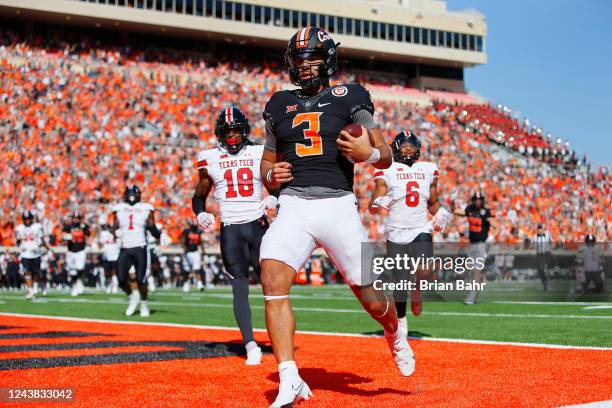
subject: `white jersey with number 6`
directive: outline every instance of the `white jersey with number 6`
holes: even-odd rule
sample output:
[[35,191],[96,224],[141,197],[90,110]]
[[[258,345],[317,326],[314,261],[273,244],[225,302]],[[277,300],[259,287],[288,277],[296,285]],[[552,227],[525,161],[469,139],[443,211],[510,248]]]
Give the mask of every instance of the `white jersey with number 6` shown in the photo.
[[433,162],[417,161],[411,166],[395,162],[387,169],[374,172],[374,179],[383,179],[388,187],[388,195],[394,200],[389,212],[387,223],[388,227],[407,229],[422,228],[432,225],[428,218],[428,201],[430,197],[430,186],[438,176],[437,166]]
[[206,169],[214,184],[215,189],[214,196],[220,207],[221,223],[240,224],[250,222],[261,217],[265,211],[259,207],[262,199],[262,185],[260,173],[260,164],[263,152],[263,145],[246,145],[238,154],[232,155],[220,147],[203,151],[197,155],[197,169]]
[[126,248],[143,247],[147,245],[146,236],[146,223],[150,213],[154,211],[153,205],[147,203],[139,202],[133,205],[125,203],[119,203],[113,207],[113,211],[116,215],[119,226],[121,246],[121,248]]

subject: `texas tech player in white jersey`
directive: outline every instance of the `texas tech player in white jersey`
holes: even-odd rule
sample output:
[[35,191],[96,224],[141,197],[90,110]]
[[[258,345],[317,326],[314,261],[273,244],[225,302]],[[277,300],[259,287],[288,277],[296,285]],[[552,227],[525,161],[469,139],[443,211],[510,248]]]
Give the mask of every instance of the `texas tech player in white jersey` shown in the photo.
[[[219,205],[221,222],[220,243],[223,262],[232,286],[234,314],[241,332],[247,353],[246,364],[255,365],[261,362],[262,354],[253,337],[250,306],[248,300],[250,267],[259,277],[259,254],[262,238],[268,227],[268,221],[264,214],[265,210],[276,207],[276,197],[269,196],[262,200],[262,183],[260,169],[263,146],[253,144],[249,139],[250,126],[246,115],[237,107],[229,107],[219,113],[215,126],[215,133],[220,147],[200,152],[197,159],[198,180],[192,200],[192,207],[200,227],[205,229],[214,224],[215,219],[214,215],[206,211],[205,205],[209,193],[214,185],[214,196]],[[201,254],[196,253],[195,257],[201,260]]]
[[[388,210],[386,234],[388,257],[407,254],[412,257],[433,257],[432,229],[442,231],[451,215],[438,201],[437,181],[438,177],[438,167],[432,162],[419,161],[421,144],[417,137],[407,132],[401,132],[395,138],[392,144],[394,163],[387,169],[374,172],[375,191],[372,197],[371,212],[377,213],[381,207]],[[417,283],[417,289],[412,291],[411,307],[413,314],[418,316],[421,312],[422,304],[419,286],[420,281],[428,279],[431,270],[422,268],[414,272]],[[399,291],[394,295],[400,330],[407,336],[406,304],[404,291]],[[410,278],[406,271],[394,270],[393,277],[399,282]],[[434,216],[433,223],[428,218],[429,212]]]
[[114,205],[112,210],[115,214],[119,227],[120,247],[125,248],[146,247],[147,243],[146,236],[146,227],[149,214],[155,210],[152,205],[148,203],[140,202],[130,205],[125,202]]
[[16,238],[19,243],[20,257],[23,259],[32,259],[41,257],[41,249],[43,242],[43,229],[41,223],[32,223],[28,225],[24,224],[18,225],[15,230]]
[[[124,291],[131,297],[126,313],[127,317],[132,315],[140,303],[140,317],[149,317],[147,301],[148,292],[147,283],[148,263],[146,234],[148,230],[158,240],[160,236],[160,232],[155,224],[154,209],[151,204],[141,202],[141,192],[137,186],[133,185],[127,187],[124,192],[124,202],[115,205],[113,209],[114,217],[112,232],[118,231],[121,242],[121,247],[117,263],[117,273],[119,284]],[[129,272],[132,266],[135,270],[136,280],[130,279]]]
[[214,196],[219,205],[221,222],[225,224],[239,224],[253,221],[261,217],[264,213],[264,209],[260,204],[262,197],[262,186],[260,172],[260,163],[263,152],[263,145],[254,145],[248,144],[235,154],[229,154],[227,150],[220,146],[216,148],[203,151],[198,154],[197,163],[197,169],[206,169],[215,187]]
[[21,267],[24,274],[28,291],[26,295],[26,299],[30,300],[34,299],[35,293],[33,285],[33,281],[41,283],[43,294],[46,290],[45,288],[44,277],[41,273],[41,247],[48,248],[44,238],[43,229],[41,223],[34,223],[34,215],[29,211],[25,211],[22,216],[23,223],[17,226],[15,231],[16,241],[20,251]]
[[[394,242],[411,242],[410,235],[415,237],[421,232],[432,233],[432,225],[428,218],[428,208],[431,185],[438,177],[438,168],[433,162],[418,161],[411,166],[395,161],[390,168],[374,172],[374,180],[384,180],[388,190],[387,196],[391,198],[391,204],[386,222],[387,228],[387,239]],[[408,234],[400,231],[411,231]]]

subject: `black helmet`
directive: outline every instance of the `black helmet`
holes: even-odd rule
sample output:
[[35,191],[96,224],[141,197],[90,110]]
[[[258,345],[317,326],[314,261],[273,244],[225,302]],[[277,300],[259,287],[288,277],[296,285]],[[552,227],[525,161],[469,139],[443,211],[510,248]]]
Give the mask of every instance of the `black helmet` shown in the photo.
[[596,242],[596,237],[593,235],[591,234],[589,234],[585,236],[585,243],[590,246],[593,246]]
[[23,223],[27,226],[31,225],[33,223],[34,217],[33,213],[31,211],[27,210],[22,213],[22,217]]
[[71,214],[71,219],[76,219],[80,222],[82,220],[82,216],[81,216],[80,212],[75,210]]
[[130,185],[125,188],[124,195],[123,194],[124,201],[131,205],[135,204],[141,200],[141,192],[137,185]]
[[[218,140],[219,144],[231,154],[237,154],[242,148],[244,146],[251,143],[248,138],[250,131],[250,127],[248,119],[244,113],[239,109],[233,106],[223,110],[219,115],[216,122],[215,130],[215,134]],[[236,129],[240,131],[243,137],[236,143],[228,143],[227,138],[227,132],[231,129]]]
[[[335,43],[329,34],[321,29],[316,27],[304,27],[292,36],[288,43],[286,51],[284,56],[285,62],[289,69],[290,79],[293,84],[307,89],[319,86],[324,79],[328,79],[336,73],[338,69],[337,48],[340,43]],[[318,75],[301,81],[299,67],[302,61],[314,55],[320,58],[325,62],[319,65]]]
[[472,204],[473,204],[477,201],[475,200],[481,200],[482,202],[483,207],[485,203],[485,196],[479,191],[477,191],[473,193],[471,197]]
[[[420,157],[420,152],[421,144],[418,138],[409,131],[402,131],[396,135],[391,145],[394,161],[405,164],[411,167]],[[401,146],[406,143],[409,143],[415,147],[415,153],[409,156],[401,156]]]

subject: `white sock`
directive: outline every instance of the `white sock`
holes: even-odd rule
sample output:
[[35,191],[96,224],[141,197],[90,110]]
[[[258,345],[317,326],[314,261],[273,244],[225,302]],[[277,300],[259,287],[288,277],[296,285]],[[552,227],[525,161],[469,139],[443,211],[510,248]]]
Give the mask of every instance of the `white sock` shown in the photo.
[[140,303],[140,305],[146,307],[147,305],[147,301],[145,300],[141,300]]
[[249,352],[258,348],[259,348],[256,342],[254,341],[249,341],[245,346],[247,352]]
[[284,361],[278,365],[280,381],[282,382],[289,379],[299,377],[298,370],[295,361]]

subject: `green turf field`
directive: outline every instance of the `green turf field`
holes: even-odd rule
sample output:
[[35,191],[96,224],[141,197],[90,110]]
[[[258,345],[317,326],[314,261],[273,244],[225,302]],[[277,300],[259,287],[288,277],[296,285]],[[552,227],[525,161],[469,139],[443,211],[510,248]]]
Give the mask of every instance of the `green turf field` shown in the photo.
[[[517,284],[491,286],[477,305],[467,306],[457,300],[438,301],[442,296],[429,294],[421,317],[409,317],[409,328],[411,336],[574,345],[612,347],[612,304],[609,297],[601,295],[587,297],[560,295],[561,291],[545,294],[534,284]],[[346,285],[319,287],[293,287],[291,300],[296,316],[298,330],[351,333],[381,334],[379,326],[366,314]],[[226,286],[200,292],[184,293],[178,290],[159,290],[150,295],[151,316],[147,321],[234,327],[235,323],[232,308],[231,290]],[[77,298],[71,298],[67,292],[54,292],[33,302],[25,300],[22,292],[0,292],[0,312],[6,312],[119,320],[144,320],[137,316],[127,317],[123,314],[128,300],[123,294],[109,295],[101,291],[91,290]],[[254,327],[264,329],[264,306],[260,287],[252,287],[251,292]],[[459,298],[459,294],[444,294],[447,299]]]

